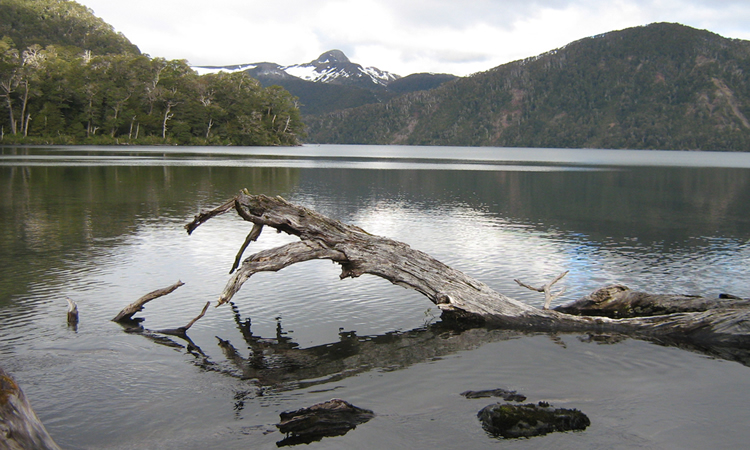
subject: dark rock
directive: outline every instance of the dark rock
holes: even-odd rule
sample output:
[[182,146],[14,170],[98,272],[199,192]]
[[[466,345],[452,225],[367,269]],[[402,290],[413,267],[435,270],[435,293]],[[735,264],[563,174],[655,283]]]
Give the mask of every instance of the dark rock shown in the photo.
[[495,437],[512,438],[530,437],[543,435],[553,432],[560,432],[574,430],[583,430],[590,425],[590,421],[586,415],[575,409],[570,410],[561,408],[555,409],[545,402],[540,402],[539,405],[530,404],[518,405],[497,403],[486,407],[479,411],[478,416],[484,429]]
[[285,439],[276,443],[279,447],[283,446],[312,443],[326,437],[343,435],[358,425],[368,421],[375,416],[372,411],[357,407],[341,399],[333,399],[326,402],[289,412],[280,413],[281,423],[277,424],[279,431],[288,435]]

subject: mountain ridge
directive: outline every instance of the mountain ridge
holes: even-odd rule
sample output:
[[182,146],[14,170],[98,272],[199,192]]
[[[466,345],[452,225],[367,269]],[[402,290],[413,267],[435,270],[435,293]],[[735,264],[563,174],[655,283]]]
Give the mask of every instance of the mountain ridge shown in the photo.
[[306,117],[369,104],[385,102],[403,93],[431,89],[457,77],[449,74],[412,74],[404,77],[373,67],[365,67],[352,61],[340,50],[335,49],[324,52],[317,58],[309,62],[284,66],[271,62],[263,62],[222,66],[192,66],[200,74],[242,71],[256,79],[265,87],[277,85],[287,90],[300,100],[300,110]]
[[355,86],[370,89],[381,89],[387,87],[388,83],[402,77],[395,74],[373,67],[365,67],[350,60],[341,50],[333,49],[323,53],[317,58],[309,62],[284,66],[270,62],[262,62],[223,66],[191,66],[200,74],[222,71],[244,71],[253,76],[277,77],[281,79],[292,77],[314,82]]
[[607,33],[579,40],[542,54],[506,64],[444,84],[432,90],[408,93],[381,104],[373,104],[306,118],[308,142],[319,143],[592,148],[673,149],[698,150],[747,150],[750,143],[750,41],[724,38],[714,33],[672,23],[657,23]]

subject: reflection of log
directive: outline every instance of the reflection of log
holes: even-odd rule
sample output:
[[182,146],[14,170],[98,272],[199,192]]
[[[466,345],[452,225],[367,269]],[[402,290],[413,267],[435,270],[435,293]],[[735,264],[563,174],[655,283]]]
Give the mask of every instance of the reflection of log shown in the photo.
[[496,329],[474,328],[460,332],[449,329],[442,322],[425,328],[402,332],[395,332],[377,336],[357,336],[353,332],[341,333],[339,341],[306,348],[299,348],[297,343],[282,340],[257,337],[245,340],[250,353],[241,350],[246,345],[235,345],[219,337],[219,345],[226,359],[237,367],[233,374],[241,379],[254,380],[258,385],[279,390],[303,388],[326,383],[376,369],[400,369],[462,351],[474,349],[487,343],[511,339],[519,336],[520,332]]
[[495,326],[538,331],[608,331],[640,336],[665,336],[703,343],[736,346],[750,346],[750,310],[724,309],[636,318],[616,319],[604,317],[576,316],[552,310],[538,309],[509,298],[491,289],[487,285],[441,263],[428,255],[400,242],[370,234],[356,226],[344,224],[303,207],[292,204],[279,197],[240,193],[233,199],[213,210],[199,214],[186,228],[190,232],[209,219],[234,209],[242,218],[259,226],[268,226],[298,237],[300,241],[257,253],[247,258],[230,279],[219,299],[219,304],[229,301],[252,274],[262,271],[276,271],[296,263],[316,259],[328,259],[342,265],[341,278],[372,274],[386,279],[395,284],[416,290],[426,296],[442,310],[444,318],[469,319]]
[[179,281],[171,286],[153,291],[145,295],[129,305],[122,310],[111,320],[115,322],[125,322],[131,320],[133,315],[142,310],[147,302],[168,294],[185,284]]
[[20,449],[60,450],[49,435],[43,425],[34,412],[21,389],[10,375],[0,368],[0,448],[7,449]]
[[203,308],[201,313],[184,326],[173,329],[167,329],[156,331],[159,333],[171,335],[186,338],[186,333],[192,325],[204,316],[211,302],[207,302]]

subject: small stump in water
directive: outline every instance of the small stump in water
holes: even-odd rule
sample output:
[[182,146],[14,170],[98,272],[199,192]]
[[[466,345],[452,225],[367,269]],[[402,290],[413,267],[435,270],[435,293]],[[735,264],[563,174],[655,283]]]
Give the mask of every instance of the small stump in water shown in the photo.
[[479,411],[478,416],[484,429],[495,437],[512,438],[530,437],[543,435],[553,432],[558,432],[574,430],[583,430],[590,425],[590,420],[585,414],[575,409],[551,408],[548,403],[541,402],[537,405],[533,404],[518,405],[497,403],[486,407]]
[[343,435],[358,425],[368,421],[375,416],[372,411],[357,407],[341,399],[332,399],[332,400],[290,412],[284,412],[280,413],[281,423],[277,424],[279,431],[288,435],[285,439],[276,443],[279,447],[288,445],[307,444],[326,437]]

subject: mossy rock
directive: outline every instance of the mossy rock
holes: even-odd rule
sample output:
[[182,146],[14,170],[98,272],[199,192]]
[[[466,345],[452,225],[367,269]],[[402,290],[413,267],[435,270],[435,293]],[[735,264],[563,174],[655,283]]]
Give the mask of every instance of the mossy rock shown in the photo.
[[575,430],[585,430],[590,424],[590,420],[584,413],[575,409],[554,408],[543,402],[537,404],[529,404],[517,405],[505,403],[498,403],[487,406],[478,412],[478,416],[484,429],[493,436],[507,438],[517,438],[539,436],[554,432],[561,432]]

